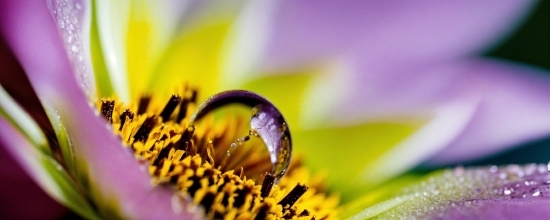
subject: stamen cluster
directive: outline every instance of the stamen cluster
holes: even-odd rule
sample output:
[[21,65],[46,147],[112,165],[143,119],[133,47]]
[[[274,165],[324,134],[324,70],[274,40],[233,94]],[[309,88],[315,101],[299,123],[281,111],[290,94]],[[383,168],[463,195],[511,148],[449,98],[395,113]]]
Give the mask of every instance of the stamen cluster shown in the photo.
[[[99,111],[111,124],[114,130],[128,147],[132,149],[136,158],[148,162],[148,168],[153,184],[172,184],[177,191],[190,198],[196,204],[201,205],[204,210],[205,217],[212,219],[294,219],[325,219],[336,218],[337,196],[326,196],[322,176],[310,178],[309,171],[297,160],[293,160],[287,174],[276,185],[274,176],[267,173],[271,167],[269,155],[259,138],[251,138],[252,134],[239,139],[236,131],[246,130],[246,120],[241,117],[226,117],[217,123],[212,117],[196,127],[187,127],[189,117],[196,107],[197,90],[187,90],[183,96],[173,95],[161,110],[162,104],[152,96],[143,96],[137,106],[118,104],[115,99],[103,99],[98,104]],[[262,185],[257,184],[257,180],[262,180]],[[238,145],[233,141],[237,139]]]

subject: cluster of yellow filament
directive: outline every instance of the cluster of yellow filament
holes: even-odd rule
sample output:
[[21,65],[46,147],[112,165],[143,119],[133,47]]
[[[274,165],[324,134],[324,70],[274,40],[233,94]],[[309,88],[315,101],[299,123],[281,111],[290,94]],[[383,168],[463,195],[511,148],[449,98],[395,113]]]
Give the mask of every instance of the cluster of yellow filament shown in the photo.
[[[98,109],[111,124],[113,129],[121,138],[123,143],[134,151],[136,159],[147,162],[153,184],[172,184],[176,190],[203,208],[205,216],[210,219],[335,219],[338,196],[327,196],[322,175],[310,176],[310,172],[302,165],[299,159],[293,159],[288,172],[277,184],[266,174],[271,168],[269,155],[259,138],[250,138],[236,146],[235,142],[243,130],[247,130],[247,121],[245,117],[233,116],[217,120],[208,116],[198,127],[187,127],[190,115],[196,107],[196,92],[187,91],[181,96],[171,96],[181,100],[177,107],[163,119],[161,115],[163,101],[151,96],[142,98],[138,104],[125,105],[114,99],[103,99],[97,103]],[[143,127],[149,127],[144,134]]]

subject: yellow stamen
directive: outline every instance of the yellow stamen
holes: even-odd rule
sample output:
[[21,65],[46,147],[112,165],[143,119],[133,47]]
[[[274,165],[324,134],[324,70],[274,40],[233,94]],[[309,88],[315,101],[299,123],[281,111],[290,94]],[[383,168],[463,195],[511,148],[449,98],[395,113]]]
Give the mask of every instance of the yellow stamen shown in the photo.
[[176,190],[191,198],[194,203],[203,207],[207,218],[214,219],[273,219],[286,218],[309,219],[331,219],[336,217],[337,196],[327,196],[322,177],[316,176],[310,179],[310,173],[301,163],[299,159],[293,159],[286,175],[276,185],[274,176],[267,174],[271,167],[269,153],[264,149],[262,141],[250,135],[238,140],[239,146],[233,141],[240,137],[239,132],[248,129],[245,118],[236,116],[226,117],[219,123],[212,117],[203,119],[200,125],[188,128],[189,117],[196,107],[197,91],[185,91],[178,95],[173,95],[169,100],[159,100],[153,96],[148,96],[141,99],[138,104],[123,104],[115,99],[105,99],[98,102],[98,109],[111,124],[114,132],[120,136],[124,144],[133,150],[136,159],[147,161],[153,184],[172,184]]

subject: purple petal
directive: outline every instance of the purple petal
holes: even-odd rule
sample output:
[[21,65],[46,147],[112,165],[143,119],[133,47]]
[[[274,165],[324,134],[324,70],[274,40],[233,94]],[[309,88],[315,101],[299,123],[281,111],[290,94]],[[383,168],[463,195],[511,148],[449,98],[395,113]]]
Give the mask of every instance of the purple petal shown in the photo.
[[[456,118],[456,107],[470,106],[474,108],[471,116],[462,118],[466,124],[438,148],[445,149],[432,158],[432,162],[437,164],[455,162],[484,156],[523,142],[543,137],[550,134],[550,75],[537,69],[490,60],[467,60],[450,63],[444,63],[427,66],[399,66],[383,69],[372,69],[367,65],[360,65],[354,70],[365,74],[349,74],[348,84],[344,87],[346,96],[329,98],[338,100],[333,108],[316,118],[329,118],[335,122],[357,123],[357,121],[372,121],[446,117],[452,119]],[[428,137],[423,140],[424,144],[416,144],[415,149],[422,151],[422,147],[438,139],[445,124],[432,129],[433,138]],[[432,151],[423,154],[423,161],[437,152]]]
[[74,73],[80,86],[85,92],[88,97],[95,98],[95,80],[92,67],[89,47],[90,43],[90,28],[91,8],[88,1],[77,0],[71,1],[64,0],[58,1],[48,0],[48,6],[62,38],[67,53],[73,67]]
[[268,66],[284,66],[322,59],[328,59],[345,54],[361,54],[363,61],[375,65],[391,65],[432,59],[441,60],[474,52],[483,46],[491,43],[512,29],[533,5],[534,1],[480,1],[471,0],[467,1],[415,1],[411,2],[393,1],[330,1],[326,2],[310,1],[284,1],[278,10],[273,27],[271,41],[267,47],[267,55],[265,59]]
[[[37,4],[33,1],[3,1],[0,6],[2,10],[0,22],[3,35],[20,61],[40,99],[47,109],[57,112],[61,121],[66,128],[73,145],[76,159],[83,173],[89,182],[80,181],[90,187],[90,195],[101,212],[110,211],[118,211],[127,218],[146,219],[158,218],[162,219],[189,218],[190,214],[185,210],[178,209],[186,203],[178,205],[172,202],[173,190],[166,186],[151,187],[149,173],[140,169],[141,165],[133,157],[132,153],[122,147],[120,140],[107,128],[106,122],[97,116],[89,105],[86,96],[79,86],[70,62],[65,51],[63,42],[45,3]],[[175,204],[176,211],[172,209]]]
[[481,102],[480,106],[466,129],[451,143],[441,152],[432,159],[432,163],[452,163],[483,156],[500,151],[506,148],[540,138],[550,134],[550,84],[550,75],[539,70],[512,65],[500,65],[493,63],[474,62],[465,67],[456,69],[463,76],[462,81],[463,91],[465,97],[477,96]]
[[540,199],[524,201],[517,201],[513,200],[507,201],[481,201],[473,207],[451,207],[444,212],[440,213],[434,213],[430,218],[441,219],[450,219],[448,220],[457,219],[508,219],[512,220],[521,219],[546,219],[550,214],[550,209],[547,208],[550,206],[550,200],[547,198],[544,199]]
[[500,167],[495,166],[466,169],[458,167],[453,170],[447,170],[430,175],[423,181],[413,186],[404,189],[398,197],[403,201],[378,216],[383,219],[392,216],[396,218],[402,217],[420,219],[546,219],[550,213],[547,207],[550,203],[550,174],[545,165],[530,164],[525,166],[511,165]]

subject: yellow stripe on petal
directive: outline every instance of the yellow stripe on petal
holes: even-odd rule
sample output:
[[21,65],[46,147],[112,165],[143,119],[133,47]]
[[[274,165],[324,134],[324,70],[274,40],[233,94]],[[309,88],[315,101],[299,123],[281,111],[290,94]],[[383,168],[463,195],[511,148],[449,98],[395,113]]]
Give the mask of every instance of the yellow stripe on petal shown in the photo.
[[147,6],[146,2],[140,1],[133,1],[131,6],[130,19],[126,43],[127,53],[127,66],[131,97],[134,99],[139,96],[143,92],[147,85],[154,66],[159,55],[160,43],[158,40],[157,31],[153,23],[153,19],[150,12],[146,7]]
[[374,180],[371,182],[368,180],[362,181],[360,177],[364,170],[370,163],[386,153],[399,143],[407,138],[421,126],[419,123],[412,123],[408,124],[402,123],[371,123],[352,127],[319,129],[307,131],[297,131],[293,133],[296,152],[308,155],[307,162],[310,166],[318,170],[322,169],[328,171],[328,179],[332,187],[341,189],[343,202],[348,201],[370,190],[373,186],[372,182],[377,182],[380,180]]
[[220,56],[223,43],[229,28],[230,20],[223,20],[212,21],[191,29],[185,33],[170,46],[169,50],[151,79],[148,90],[157,92],[163,95],[167,95],[171,91],[167,89],[183,85],[185,83],[190,83],[191,86],[200,87],[202,97],[199,97],[199,100],[213,94],[221,88],[219,88],[220,62]]

